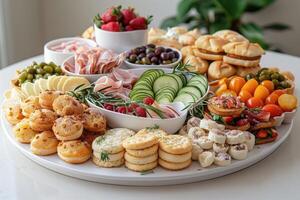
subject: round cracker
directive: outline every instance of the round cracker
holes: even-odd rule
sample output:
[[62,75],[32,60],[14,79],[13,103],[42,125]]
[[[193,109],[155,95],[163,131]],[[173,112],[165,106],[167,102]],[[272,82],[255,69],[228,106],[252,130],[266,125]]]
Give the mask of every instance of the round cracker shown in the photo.
[[186,162],[176,163],[168,162],[162,159],[158,159],[158,162],[160,166],[166,169],[171,170],[179,170],[189,167],[192,161],[190,160],[184,161]]
[[93,151],[93,156],[97,157],[96,158],[101,160],[101,158],[103,158],[107,160],[108,161],[115,161],[120,160],[125,157],[124,156],[125,151],[122,151],[118,153],[114,154],[110,154],[104,151],[99,152],[95,151]]
[[92,146],[93,151],[102,152],[104,151],[110,154],[115,154],[125,150],[122,144],[123,140],[123,138],[116,135],[103,135],[98,137],[93,141]]
[[114,167],[118,167],[123,165],[125,161],[124,158],[120,159],[121,160],[111,161],[103,161],[97,158],[93,155],[92,160],[94,164],[100,167],[110,168]]
[[158,139],[162,139],[161,138],[168,135],[166,132],[161,129],[155,128],[145,128],[141,130],[135,135],[152,135],[158,138]]
[[124,158],[125,156],[125,160],[133,164],[142,165],[154,162],[155,160],[156,162],[158,158],[158,154],[157,153],[146,157],[135,157],[131,155],[126,152]]
[[154,154],[157,153],[158,147],[160,145],[156,144],[152,146],[144,149],[138,150],[136,150],[126,149],[126,152],[131,155],[137,157],[146,157]]
[[168,162],[175,163],[181,163],[191,159],[192,155],[192,152],[191,151],[187,153],[183,154],[179,154],[175,155],[174,154],[170,154],[160,149],[159,150],[159,157],[164,160]]
[[164,151],[171,154],[183,154],[188,152],[192,150],[192,144],[191,140],[187,137],[179,135],[170,135],[163,137],[159,142],[159,147]]
[[153,146],[153,145],[158,143],[158,139],[157,137],[153,135],[149,135],[145,134],[146,135],[135,135],[124,140],[123,143],[124,148],[129,149],[137,150],[140,149],[144,149]]
[[133,164],[127,161],[125,161],[125,166],[129,169],[134,171],[141,172],[151,170],[157,167],[158,163],[159,162],[155,161],[154,162],[142,165],[139,165]]

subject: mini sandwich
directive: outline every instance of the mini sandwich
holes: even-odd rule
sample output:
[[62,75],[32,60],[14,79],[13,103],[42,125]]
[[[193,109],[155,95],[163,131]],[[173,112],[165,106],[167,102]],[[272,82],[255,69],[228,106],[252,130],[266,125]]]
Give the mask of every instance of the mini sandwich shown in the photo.
[[230,30],[221,30],[216,32],[212,35],[215,36],[219,37],[229,42],[241,42],[248,41],[245,37],[234,31]]
[[194,51],[195,56],[197,56],[203,59],[208,60],[222,60],[224,55],[224,52],[223,47],[227,42],[227,41],[219,37],[210,35],[203,35],[205,36],[201,36],[196,40],[195,45],[197,47]]
[[245,42],[233,42],[227,44],[223,46],[224,52],[227,54],[223,57],[223,61],[230,64],[243,67],[255,67],[259,65],[261,57],[264,53],[264,51],[259,44],[255,43]]
[[225,129],[235,130],[239,130],[244,131],[249,129],[250,128],[250,124],[247,119],[243,113],[245,109],[245,107],[244,103],[240,101],[237,97],[225,95],[220,96],[209,99],[208,104],[207,106],[208,110],[205,114],[205,118],[213,120],[220,124],[222,124],[227,128]]

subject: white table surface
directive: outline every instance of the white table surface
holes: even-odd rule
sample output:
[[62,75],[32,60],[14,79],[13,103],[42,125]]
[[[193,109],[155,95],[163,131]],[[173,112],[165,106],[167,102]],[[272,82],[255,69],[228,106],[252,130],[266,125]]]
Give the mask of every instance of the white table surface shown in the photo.
[[[149,199],[170,199],[175,200],[192,199],[247,199],[251,200],[256,199],[300,199],[300,130],[300,115],[298,111],[296,122],[289,138],[275,152],[265,159],[258,163],[248,168],[233,174],[211,180],[190,184],[170,186],[148,187],[131,187],[100,184],[77,179],[65,176],[54,172],[42,167],[28,159],[10,145],[9,141],[5,137],[0,127],[0,200],[13,200],[18,199],[25,200],[29,199],[50,200],[66,200],[70,199],[74,200],[93,199],[113,200],[126,199],[134,200]],[[283,69],[290,69],[295,75],[298,80],[300,77],[300,58],[290,56],[271,52],[269,52],[263,57],[262,66],[279,66]],[[9,86],[9,81],[13,76],[16,69],[20,69],[31,63],[34,60],[41,61],[44,57],[38,56],[12,65],[0,71],[0,93],[2,94]],[[299,91],[300,85],[296,80],[298,100],[300,98]],[[0,95],[1,103],[4,97]]]

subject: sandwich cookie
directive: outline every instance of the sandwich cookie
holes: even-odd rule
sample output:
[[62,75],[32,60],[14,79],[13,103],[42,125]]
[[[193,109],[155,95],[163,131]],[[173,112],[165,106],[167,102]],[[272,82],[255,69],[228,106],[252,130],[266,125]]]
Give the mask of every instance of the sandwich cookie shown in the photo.
[[189,152],[191,152],[192,148],[192,143],[189,138],[179,135],[169,135],[165,137],[164,137],[159,141],[159,145],[160,149],[168,153],[173,154],[183,154]]
[[131,155],[135,157],[146,157],[154,154],[157,153],[158,149],[158,146],[160,145],[156,144],[152,146],[144,149],[138,150],[136,150],[126,149],[126,152]]
[[68,95],[59,95],[53,102],[53,109],[57,114],[61,116],[72,115],[78,115],[83,114],[84,109],[81,103],[73,97],[72,97]]
[[30,148],[33,154],[40,155],[44,156],[53,154],[57,152],[57,147],[59,142],[52,131],[45,131],[41,133],[36,135],[35,136],[32,140],[30,144]]
[[202,167],[208,167],[212,165],[215,159],[215,153],[213,152],[207,151],[202,152],[200,155],[199,153],[199,157],[198,159],[201,166]]
[[212,129],[209,131],[208,138],[209,139],[214,142],[220,144],[224,144],[226,140],[226,135],[223,133],[225,132],[218,129]]
[[89,144],[80,140],[74,140],[70,141],[63,141],[58,144],[57,151],[59,157],[66,162],[74,164],[77,164],[82,163],[86,161],[90,158],[92,152]]
[[137,165],[143,165],[151,163],[157,161],[158,157],[158,153],[153,154],[146,157],[137,157],[133,156],[126,152],[125,155],[125,160],[130,163]]
[[152,146],[158,143],[158,137],[154,136],[156,135],[148,134],[136,134],[135,136],[129,137],[123,141],[123,145],[125,149],[138,150],[144,149]]
[[233,158],[237,160],[242,160],[247,158],[248,150],[247,145],[243,143],[242,144],[232,145],[229,149],[229,153],[232,157]]
[[83,125],[81,121],[75,117],[73,116],[66,116],[56,119],[52,128],[53,131],[58,140],[65,141],[70,140],[74,140],[80,138],[83,132]]
[[125,161],[124,158],[122,158],[118,160],[113,161],[109,161],[104,159],[105,160],[102,160],[98,158],[93,155],[92,158],[93,163],[98,166],[101,167],[108,168],[119,167],[123,165]]
[[41,110],[36,110],[32,113],[31,114],[29,119],[30,123],[30,126],[33,130],[38,131],[38,132],[51,130],[55,120],[56,120],[57,116],[56,115],[53,111],[46,109],[39,109]]
[[157,161],[152,162],[147,164],[142,164],[140,165],[131,163],[127,161],[125,161],[125,166],[129,169],[133,171],[139,172],[143,172],[146,171],[151,170],[157,167],[158,163]]
[[227,135],[226,142],[226,143],[231,145],[238,144],[242,143],[246,141],[246,136],[244,131],[236,130],[231,130],[227,132],[226,133],[226,137]]
[[84,112],[82,116],[83,124],[84,129],[85,129],[88,131],[100,133],[98,132],[104,132],[106,129],[106,120],[102,114],[95,108],[87,108]]
[[171,154],[164,151],[160,149],[159,150],[159,157],[165,161],[173,163],[180,163],[184,162],[188,160],[191,160],[192,154],[192,152],[190,152],[182,154]]
[[247,131],[244,131],[245,137],[246,138],[245,143],[247,145],[248,151],[250,151],[254,148],[255,142],[255,136],[251,133]]
[[200,137],[197,141],[197,142],[202,149],[208,150],[212,148],[213,146],[213,141],[208,138],[208,136],[204,136]]
[[231,156],[229,154],[222,152],[218,153],[215,154],[214,164],[215,164],[219,166],[227,166],[231,164]]
[[225,130],[225,126],[214,121],[209,119],[201,119],[199,126],[199,127],[208,131],[211,131],[209,130],[214,129]]
[[159,165],[164,168],[170,170],[181,170],[186,168],[190,166],[192,162],[192,160],[190,159],[184,162],[178,163],[168,162],[160,158],[158,160]]
[[16,125],[13,129],[15,136],[15,137],[18,142],[25,143],[30,143],[31,141],[38,132],[34,131],[30,126],[30,124],[29,119],[25,118],[18,123]]
[[224,152],[222,153],[226,153],[228,151],[229,147],[229,145],[225,143],[223,144],[214,143],[213,146],[213,151],[217,153]]

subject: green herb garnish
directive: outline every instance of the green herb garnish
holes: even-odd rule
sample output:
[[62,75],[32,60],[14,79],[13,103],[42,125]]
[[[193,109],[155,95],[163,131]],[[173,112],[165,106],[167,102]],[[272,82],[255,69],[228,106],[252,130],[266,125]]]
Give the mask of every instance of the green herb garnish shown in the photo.
[[145,175],[150,174],[155,172],[152,170],[145,170],[147,171],[143,171],[139,174],[141,175]]
[[101,151],[100,157],[102,161],[109,161],[109,154],[107,152],[103,151],[102,153]]

